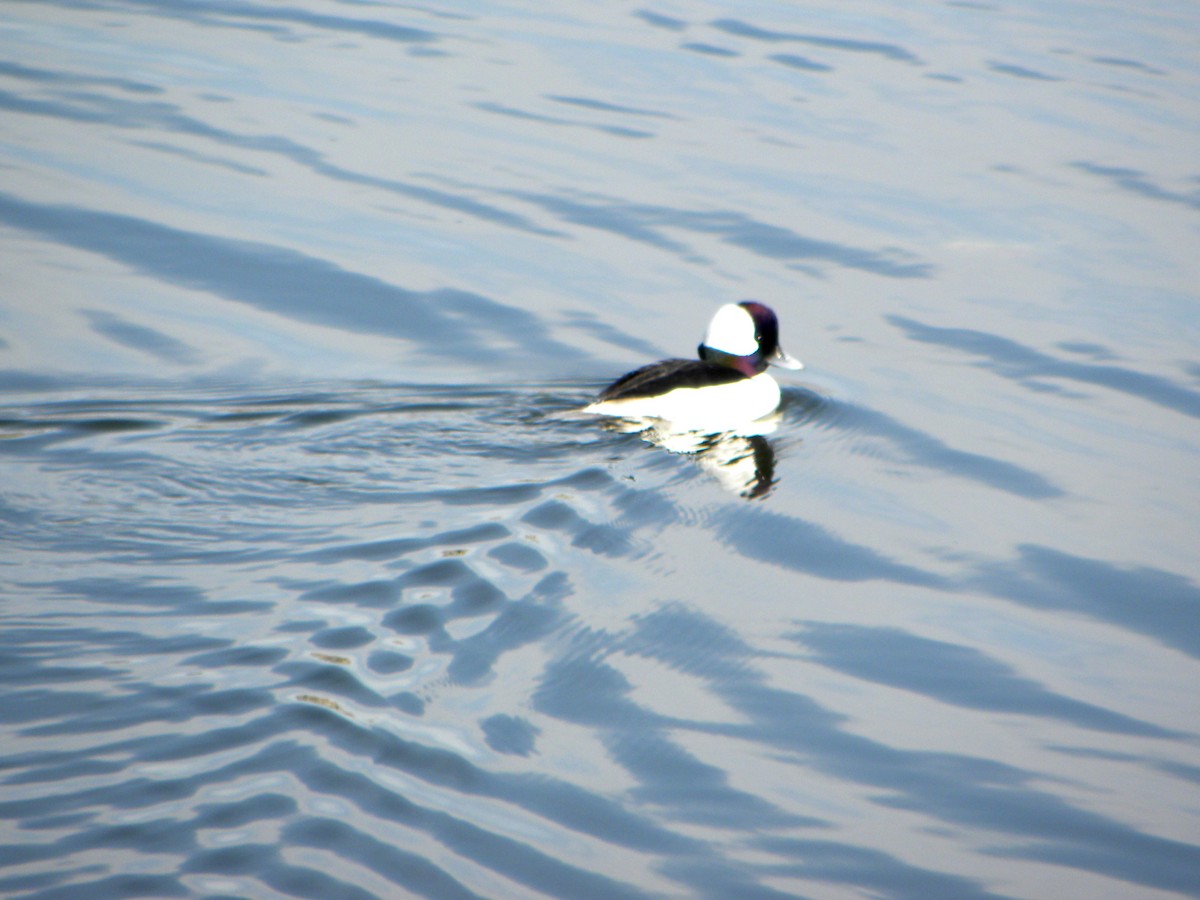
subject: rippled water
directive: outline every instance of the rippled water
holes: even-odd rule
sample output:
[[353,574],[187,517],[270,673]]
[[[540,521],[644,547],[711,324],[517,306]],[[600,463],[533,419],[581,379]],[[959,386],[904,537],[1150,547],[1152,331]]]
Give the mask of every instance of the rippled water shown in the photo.
[[[1192,4],[681,5],[166,2],[39,2],[0,8],[0,893],[7,897],[1155,897],[1200,895],[1200,565],[1197,561],[1200,229],[1200,15]],[[691,353],[716,305],[747,296],[772,304],[804,373],[784,373],[783,421],[769,436],[666,446],[574,413],[607,381],[647,359]]]

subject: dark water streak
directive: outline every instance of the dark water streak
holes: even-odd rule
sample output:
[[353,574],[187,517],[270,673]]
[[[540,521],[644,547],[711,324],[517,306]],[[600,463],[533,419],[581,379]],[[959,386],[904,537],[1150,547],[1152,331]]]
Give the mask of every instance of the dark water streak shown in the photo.
[[1085,363],[1058,358],[1012,339],[972,329],[933,326],[902,316],[891,316],[889,321],[904,330],[910,339],[948,347],[981,358],[981,363],[997,374],[1029,386],[1041,386],[1041,379],[1072,381],[1121,392],[1191,417],[1200,417],[1200,393],[1161,376],[1153,375],[1116,364]]
[[[171,284],[211,293],[261,309],[354,332],[419,338],[430,355],[460,354],[464,359],[484,361],[494,357],[494,343],[471,333],[485,323],[492,339],[499,328],[516,343],[536,340],[544,357],[578,359],[579,352],[550,338],[542,321],[524,312],[470,292],[447,288],[421,292],[409,290],[288,248],[191,232],[130,216],[72,206],[35,204],[10,195],[0,195],[0,221],[47,237],[63,244],[97,253]],[[329,304],[328,297],[352,298],[346,304]],[[123,327],[120,340],[130,341],[129,326]],[[139,329],[136,338],[145,346],[147,334]],[[160,351],[165,339],[150,337]],[[178,354],[177,343],[165,341]]]
[[[152,0],[121,0],[118,6],[138,8],[140,13],[168,18],[179,18],[202,26],[284,31],[283,26],[298,26],[336,34],[353,34],[405,44],[421,44],[437,41],[440,36],[435,32],[377,19],[356,18],[318,13],[293,6],[260,4],[233,0],[169,0],[163,3]],[[88,0],[52,0],[53,5],[68,9],[93,9],[98,5]]]

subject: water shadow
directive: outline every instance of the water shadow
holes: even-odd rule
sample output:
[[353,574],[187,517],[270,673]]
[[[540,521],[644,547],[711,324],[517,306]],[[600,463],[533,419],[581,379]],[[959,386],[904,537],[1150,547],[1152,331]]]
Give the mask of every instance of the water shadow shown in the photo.
[[832,72],[834,67],[794,54],[774,54],[767,57],[771,60],[792,69],[808,72]]
[[585,128],[625,138],[650,138],[655,136],[653,132],[621,126],[605,125],[533,113],[492,101],[472,103],[473,108],[485,112],[503,115],[513,118],[545,124]]
[[527,757],[533,753],[540,730],[533,724],[523,717],[504,714],[496,714],[481,720],[479,724],[487,744],[495,751],[503,754]]
[[131,140],[131,145],[166,154],[175,155],[191,162],[206,166],[221,168],[243,175],[247,175],[266,178],[269,174],[266,169],[248,165],[214,155],[201,153],[159,141],[151,141]]
[[[431,43],[441,38],[436,32],[375,19],[360,19],[315,12],[294,6],[257,4],[235,0],[176,0],[126,0],[126,6],[137,6],[144,13],[165,18],[183,19],[197,25],[258,30],[270,30],[277,25],[298,25],[326,32],[357,35],[409,45]],[[54,5],[67,8],[90,9],[95,5],[87,1],[54,0]],[[369,10],[369,6],[354,4],[360,9]]]
[[[719,854],[707,859],[689,856],[661,860],[659,870],[703,896],[794,896],[768,887],[770,879],[792,877],[878,890],[885,896],[913,896],[912,885],[920,885],[929,897],[994,898],[973,880],[909,864],[885,853],[830,839],[807,839],[780,832],[830,827],[825,820],[780,810],[762,797],[742,794],[727,783],[728,773],[693,759],[670,735],[692,732],[747,739],[751,753],[770,753],[775,741],[762,741],[738,727],[650,713],[629,698],[634,688],[605,661],[605,656],[623,654],[654,661],[702,683],[742,718],[758,723],[771,707],[743,703],[736,689],[740,685],[761,686],[765,679],[754,667],[754,659],[761,655],[726,626],[683,604],[670,603],[637,618],[625,634],[590,633],[558,667],[549,669],[537,698],[538,710],[598,729],[612,758],[639,780],[638,796],[675,822],[719,827],[728,833],[723,845],[732,850],[748,848],[771,858],[733,865]],[[801,731],[819,720],[826,729],[836,730],[840,718],[831,714],[812,715],[818,708],[807,700],[809,716],[793,725]],[[776,710],[781,719],[787,722],[795,706]],[[584,684],[600,686],[598,691],[579,691]],[[781,691],[776,696],[801,697]]]
[[685,31],[689,24],[684,20],[643,9],[635,11],[631,14],[653,26],[675,32]]
[[723,18],[710,23],[712,27],[731,35],[771,43],[792,42],[805,44],[831,50],[876,55],[895,61],[923,65],[922,59],[897,44],[773,30],[762,28],[737,19]]
[[[467,291],[445,288],[421,292],[408,290],[365,274],[350,271],[319,258],[275,245],[191,232],[131,216],[73,206],[38,204],[0,193],[0,221],[75,248],[93,252],[168,283],[213,294],[291,318],[358,333],[389,336],[412,342],[426,358],[457,358],[464,366],[501,361],[519,352],[497,349],[495,339],[499,334],[523,355],[530,353],[549,360],[578,362],[582,352],[551,339],[543,320],[532,314]],[[344,298],[342,303],[330,303],[332,297]]]
[[1045,477],[1029,469],[991,457],[952,448],[936,437],[905,424],[882,412],[864,406],[839,401],[823,410],[816,422],[819,427],[844,430],[855,435],[865,435],[883,439],[901,454],[908,463],[969,480],[1001,491],[1030,499],[1046,499],[1062,496],[1064,492]]
[[[306,729],[315,730],[336,746],[385,770],[391,768],[463,794],[516,805],[551,820],[619,846],[660,852],[687,843],[604,799],[553,779],[489,773],[454,754],[413,744],[381,729],[363,731],[323,709],[316,708]],[[287,767],[308,789],[323,797],[343,799],[370,817],[420,831],[455,854],[527,888],[555,896],[602,898],[642,897],[646,894],[616,875],[599,874],[538,849],[533,844],[478,825],[468,819],[414,801],[393,790],[381,790],[379,781],[357,770],[342,767],[307,747]],[[322,819],[305,818],[292,825],[303,844],[314,846],[314,832],[328,840],[330,828],[309,825]],[[336,826],[345,836],[334,844],[348,846],[356,857],[372,840],[359,841],[358,829],[345,824]],[[374,868],[386,858],[368,862]]]
[[1041,388],[1035,379],[1065,379],[1121,392],[1188,416],[1200,418],[1200,393],[1178,385],[1165,378],[1114,365],[1087,363],[1058,358],[1010,339],[972,329],[931,326],[902,316],[891,315],[886,319],[903,330],[911,340],[947,347],[979,357],[990,371],[1034,389]]
[[807,839],[769,836],[752,841],[752,847],[786,860],[766,867],[767,874],[858,888],[864,896],[903,898],[910,900],[1001,900],[1006,896],[989,891],[977,880],[916,865],[876,849],[824,839]]
[[[701,679],[711,692],[741,715],[745,724],[692,723],[691,727],[742,739],[759,748],[770,748],[836,778],[884,791],[873,799],[882,806],[911,811],[949,825],[981,829],[1012,837],[1017,843],[991,846],[990,853],[1010,858],[1042,860],[1148,887],[1186,892],[1200,880],[1200,847],[1153,835],[1076,806],[1032,786],[1041,776],[994,760],[953,753],[896,749],[842,727],[842,719],[802,694],[776,687],[752,665],[745,644],[736,633],[689,607],[672,604],[639,619],[635,631],[620,644],[625,651],[646,656]],[[692,644],[699,639],[704,645],[703,664],[697,664]],[[966,882],[977,896],[989,896],[980,884]],[[896,896],[908,896],[899,884],[891,887]],[[953,891],[945,896],[973,896]],[[886,871],[877,865],[868,874]]]
[[697,53],[708,56],[719,58],[736,58],[742,55],[738,52],[727,48],[702,42],[686,42],[680,44],[680,48],[688,51]]
[[[452,637],[451,621],[480,610],[457,594],[484,581],[471,559],[453,556],[410,569],[397,579],[397,586],[448,595],[447,603],[437,599],[400,606],[384,616],[384,627],[427,641],[428,653],[449,656],[445,677],[434,690],[490,684],[501,658],[535,646],[552,655],[533,688],[532,707],[538,713],[595,729],[611,759],[634,777],[637,786],[618,800],[541,774],[493,772],[479,766],[460,753],[405,739],[389,728],[365,728],[327,704],[315,705],[312,714],[323,738],[356,757],[369,756],[376,767],[395,767],[405,775],[462,795],[504,802],[584,835],[655,857],[653,864],[669,878],[711,897],[735,887],[734,894],[773,895],[761,875],[707,842],[658,823],[659,817],[752,835],[771,830],[824,826],[822,820],[791,814],[758,795],[732,786],[724,769],[702,761],[670,736],[675,727],[689,722],[647,711],[629,697],[634,687],[602,659],[620,646],[620,639],[582,625],[568,604],[577,591],[566,571],[548,571],[525,596],[513,598],[493,593],[485,611],[492,619],[465,639]],[[576,878],[582,870],[567,868],[557,874],[533,845],[507,844],[507,838],[456,818],[440,818],[379,787],[379,780],[315,761],[330,777],[304,782],[322,796],[342,796],[373,816],[387,817],[425,830],[452,850],[521,884],[543,890],[562,890],[559,879]],[[532,506],[523,517],[542,529],[559,530],[585,552],[606,555],[612,549],[585,539],[596,526],[560,498],[553,497]],[[492,715],[478,723],[485,742],[499,753],[524,757],[537,755],[539,728],[523,716]],[[660,504],[645,504],[640,495],[657,493],[626,488],[607,480],[611,503],[633,522],[659,521],[665,513]],[[634,889],[626,883],[582,879],[566,895],[621,896]],[[333,696],[346,695],[344,682],[316,685]],[[496,534],[495,549],[512,544],[509,536]],[[390,548],[404,554],[413,548],[406,545]],[[421,716],[420,703],[405,711]],[[370,556],[386,548],[369,547]]]
[[1018,675],[1011,667],[971,647],[921,637],[900,629],[811,622],[791,638],[809,650],[808,658],[831,669],[867,681],[918,694],[950,705],[979,710],[1049,718],[1077,727],[1142,737],[1179,738],[1183,735],[1137,719],[1055,693],[1035,681]]
[[1135,60],[1121,57],[1103,56],[1094,56],[1088,58],[1091,62],[1102,65],[1134,70],[1146,74],[1160,76],[1170,74],[1166,71]]
[[142,352],[160,361],[175,365],[194,365],[202,361],[203,356],[197,349],[178,339],[152,328],[129,320],[114,313],[100,310],[81,310],[94,331],[117,344]]
[[1074,168],[1094,176],[1106,178],[1113,184],[1122,189],[1148,199],[1172,203],[1200,210],[1200,191],[1185,193],[1169,190],[1153,183],[1145,173],[1135,169],[1124,167],[1110,166],[1084,161],[1079,161],[1071,164]]
[[520,521],[544,532],[558,533],[568,539],[571,546],[596,554],[613,558],[630,556],[635,553],[637,545],[629,530],[607,522],[593,522],[568,503],[552,498],[537,505],[523,515]]
[[165,89],[153,84],[125,78],[87,74],[47,69],[26,65],[8,60],[0,60],[0,76],[46,85],[108,87],[135,94],[163,94]]
[[[319,816],[310,816],[288,822],[279,836],[286,845],[312,849],[321,853],[332,853],[378,875],[415,896],[453,900],[482,897],[423,855],[403,849],[393,841],[386,841],[343,820]],[[320,880],[304,886],[301,896],[324,897],[354,897],[372,898],[377,896],[322,873]],[[197,854],[188,862],[187,871],[229,872],[230,862],[218,858],[221,851],[210,851],[206,854]],[[273,888],[278,884],[267,871],[258,877]]]
[[[238,842],[237,846],[213,847],[200,837],[262,822],[283,828],[283,840],[300,847],[315,846],[312,839],[320,834],[325,848],[405,888],[427,896],[473,896],[438,866],[416,854],[378,840],[341,820],[335,825],[320,816],[302,815],[294,798],[261,788],[246,797],[246,782],[263,783],[263,776],[295,777],[334,798],[345,792],[357,775],[347,775],[287,734],[302,738],[308,716],[287,714],[296,707],[283,707],[283,711],[259,717],[239,735],[220,734],[210,743],[189,739],[181,741],[165,735],[150,742],[128,742],[98,749],[135,757],[124,766],[187,759],[192,767],[188,775],[151,778],[130,777],[121,784],[63,795],[63,808],[84,811],[71,833],[50,842],[7,849],[2,858],[7,865],[28,865],[104,849],[118,864],[130,853],[174,857],[177,876],[146,876],[142,882],[127,876],[88,877],[104,871],[100,866],[58,873],[45,883],[72,882],[74,891],[55,896],[187,896],[177,875],[209,874],[256,881],[291,896],[375,897],[345,878],[354,872],[343,868],[335,875],[284,861],[283,843]],[[182,813],[116,824],[92,817],[91,809],[114,809],[126,812],[158,808],[166,801],[178,802],[225,783],[242,784],[231,799],[198,803]],[[468,830],[475,828],[444,813],[428,811],[392,795],[392,807],[402,807],[406,815],[391,815],[394,821],[439,832],[438,837],[453,836],[457,824]],[[540,854],[509,840],[512,859],[503,867],[520,874],[534,868]],[[26,803],[0,803],[0,817],[18,819],[28,827],[63,827],[22,818]],[[221,752],[263,742],[265,746],[249,756],[222,764]],[[479,845],[486,847],[488,834],[477,828]],[[580,870],[585,884],[597,877]],[[525,877],[537,880],[536,870]]]
[[851,582],[877,580],[944,589],[949,584],[942,576],[897,562],[867,546],[846,541],[822,526],[793,517],[755,507],[725,506],[714,511],[707,522],[720,541],[744,557],[825,579]]
[[601,112],[661,119],[676,120],[680,117],[673,114],[652,110],[615,104],[587,97],[546,94],[546,99],[558,103],[580,108]]
[[604,343],[646,358],[657,358],[662,356],[661,348],[650,341],[636,335],[628,334],[597,318],[593,313],[583,310],[564,310],[560,313],[564,326],[582,332]]
[[1200,587],[1182,575],[1151,567],[1122,568],[1109,562],[1077,556],[1047,547],[1029,544],[1018,547],[1018,557],[1012,561],[980,564],[967,580],[969,584],[987,592],[1034,608],[1065,611],[1086,616],[1150,638],[1195,658],[1200,658]]
[[[103,607],[113,606],[132,618],[140,613],[149,617],[169,613],[185,614],[191,617],[219,617],[249,613],[263,613],[273,606],[269,601],[253,600],[214,600],[199,588],[162,577],[151,576],[139,577],[94,576],[27,584],[26,587],[50,591],[58,596],[81,600]],[[93,549],[83,545],[75,545],[82,551]]]
[[666,233],[671,230],[714,236],[721,241],[766,258],[799,264],[816,260],[892,278],[927,278],[933,274],[933,265],[915,260],[906,252],[890,249],[874,251],[807,237],[784,227],[761,222],[735,211],[689,211],[589,196],[567,196],[526,191],[507,191],[506,195],[534,204],[568,223],[610,232],[693,260],[695,256],[689,248]]
[[[557,235],[531,223],[522,217],[467,197],[392,179],[357,172],[332,164],[319,152],[283,136],[236,134],[181,113],[177,105],[161,101],[133,101],[92,92],[74,91],[49,99],[27,97],[0,90],[0,109],[69,121],[90,123],[125,129],[148,129],[197,137],[228,147],[280,156],[315,173],[341,182],[374,188],[495,224],[545,236]],[[23,67],[43,82],[54,83],[60,76],[59,72]]]
[[1056,82],[1064,80],[1057,76],[1048,75],[1043,73],[1023,66],[992,61],[987,63],[988,69],[995,72],[1023,79],[1047,82]]
[[592,730],[602,742],[609,757],[636,781],[631,793],[638,807],[674,823],[720,829],[727,836],[720,845],[681,837],[693,828],[667,827],[668,832],[681,836],[680,842],[660,853],[654,867],[667,877],[694,890],[698,896],[787,896],[768,887],[755,866],[727,858],[726,851],[738,845],[738,839],[767,831],[824,826],[821,820],[789,813],[769,800],[731,785],[727,771],[700,760],[673,736],[678,732],[696,729],[695,722],[649,711],[630,698],[635,687],[604,658],[622,649],[620,639],[606,632],[584,629],[573,632],[570,641],[543,670],[532,704],[540,714]]
[[456,528],[421,537],[404,537],[346,544],[335,544],[297,554],[296,559],[330,564],[356,560],[391,562],[418,551],[442,547],[459,547],[463,545],[503,540],[511,534],[509,528],[497,522],[487,522],[461,528]]
[[[47,784],[39,796],[0,799],[0,818],[26,828],[71,829],[59,838],[0,849],[4,865],[31,865],[103,848],[117,855],[154,853],[176,858],[175,870],[251,879],[270,886],[303,881],[307,870],[282,863],[283,847],[317,845],[404,888],[437,896],[455,895],[457,882],[435,861],[374,836],[380,822],[413,830],[457,855],[529,889],[556,896],[639,897],[644,893],[616,876],[587,869],[541,849],[525,833],[514,838],[511,828],[478,825],[474,814],[480,801],[528,812],[544,830],[546,822],[640,854],[703,853],[702,843],[676,834],[616,800],[537,772],[492,772],[455,751],[403,738],[393,718],[375,717],[371,725],[345,711],[335,697],[367,710],[385,710],[387,702],[348,667],[280,657],[278,648],[234,648],[230,642],[191,634],[157,642],[144,634],[110,635],[92,629],[42,630],[34,637],[8,629],[5,637],[23,647],[38,646],[42,660],[59,659],[73,640],[97,658],[124,653],[186,655],[190,663],[218,669],[231,665],[271,669],[272,685],[218,690],[205,678],[167,686],[126,680],[120,690],[91,692],[29,688],[6,694],[6,708],[24,712],[22,734],[73,735],[113,732],[140,735],[81,749],[39,750],[0,757],[7,783]],[[474,654],[460,653],[462,663],[539,642],[564,619],[562,578],[557,575],[506,608],[484,634],[468,639]],[[281,842],[217,847],[198,838],[204,831],[235,828],[253,821],[273,822],[283,829]],[[363,815],[326,818],[269,789],[282,782],[298,783],[327,806],[343,802]],[[319,623],[292,623],[325,643],[362,645],[362,629],[322,628]],[[99,811],[157,810],[167,801],[179,807],[176,813],[113,826]],[[94,897],[110,877],[102,867],[84,873],[59,870],[58,879],[84,882],[78,893]],[[447,794],[472,799],[465,816],[442,809]],[[350,880],[319,882],[341,897],[361,893]],[[429,792],[409,788],[417,780],[441,793],[438,803],[423,805],[415,799]],[[81,672],[46,671],[50,679],[89,675]],[[451,575],[418,577],[422,583],[456,581]],[[378,775],[392,769],[404,787]],[[157,733],[145,733],[151,723],[170,725]],[[166,883],[155,888],[162,897],[174,893]],[[80,789],[77,779],[88,774],[94,782]],[[338,876],[353,879],[353,869],[342,869]],[[237,791],[214,790],[236,783]]]
[[[10,620],[3,629],[4,673],[17,679],[3,692],[4,722],[15,745],[18,738],[51,738],[66,746],[64,739],[100,734],[135,734],[149,725],[175,724],[195,719],[218,720],[252,714],[272,706],[275,701],[270,692],[258,686],[218,687],[213,679],[190,679],[185,683],[161,683],[130,677],[137,668],[131,661],[217,653],[230,649],[228,640],[196,634],[158,635],[94,624],[94,613],[86,626],[56,626],[20,627]],[[46,753],[39,750],[9,756],[0,763],[6,784],[37,784],[77,778],[85,774],[103,775],[122,770],[129,761],[108,759],[89,750]],[[0,817],[15,810],[21,815],[38,810],[44,815],[51,806],[15,800],[16,806],[0,805]],[[72,810],[70,804],[56,807],[58,815]],[[102,666],[85,660],[104,660]]]

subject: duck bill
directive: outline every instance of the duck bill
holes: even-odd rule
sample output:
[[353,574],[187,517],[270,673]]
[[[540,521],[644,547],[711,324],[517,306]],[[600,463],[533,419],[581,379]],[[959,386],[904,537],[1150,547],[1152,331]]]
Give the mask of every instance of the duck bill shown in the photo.
[[772,365],[787,369],[798,370],[805,368],[802,362],[790,356],[779,347],[774,354],[767,358],[767,362]]

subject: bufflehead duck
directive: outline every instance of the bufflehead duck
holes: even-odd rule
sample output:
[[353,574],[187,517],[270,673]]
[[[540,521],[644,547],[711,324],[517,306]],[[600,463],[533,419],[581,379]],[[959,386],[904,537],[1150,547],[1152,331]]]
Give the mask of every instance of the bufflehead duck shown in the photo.
[[753,300],[719,307],[698,349],[699,360],[669,359],[639,368],[609,385],[583,412],[632,419],[649,418],[663,420],[681,429],[711,432],[730,431],[771,414],[780,405],[780,388],[766,370],[769,364],[791,369],[802,369],[802,363],[786,354],[779,345],[777,317],[769,307]]

